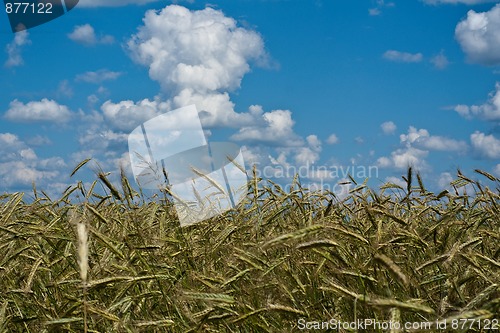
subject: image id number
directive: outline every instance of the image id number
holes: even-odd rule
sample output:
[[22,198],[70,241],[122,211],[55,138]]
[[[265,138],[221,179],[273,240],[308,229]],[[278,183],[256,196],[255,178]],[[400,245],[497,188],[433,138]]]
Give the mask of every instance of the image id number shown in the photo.
[[13,3],[6,3],[6,10],[7,14],[24,14],[28,13],[37,14],[52,14],[52,10],[53,6],[52,3],[37,3],[39,4],[31,3],[26,3],[17,2]]

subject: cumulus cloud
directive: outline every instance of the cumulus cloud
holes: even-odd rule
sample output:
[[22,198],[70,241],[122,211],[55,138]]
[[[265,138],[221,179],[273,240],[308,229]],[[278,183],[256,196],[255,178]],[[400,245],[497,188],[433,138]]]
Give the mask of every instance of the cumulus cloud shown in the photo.
[[66,122],[71,118],[72,114],[66,106],[58,104],[56,101],[44,98],[40,101],[32,101],[25,104],[16,99],[11,102],[8,110],[5,115],[5,118],[12,121],[21,122],[49,122],[62,123]]
[[249,72],[251,63],[263,63],[267,57],[261,36],[255,31],[240,27],[234,19],[226,16],[221,11],[210,8],[194,11],[178,5],[171,5],[160,11],[148,11],[138,32],[127,43],[132,58],[137,62],[149,68],[149,76],[160,83],[163,91],[172,96],[173,106],[178,107],[195,104],[203,116],[202,121],[204,126],[242,127],[255,123],[254,115],[237,113],[228,93],[239,88],[244,75]]
[[239,87],[242,78],[250,69],[249,61],[265,58],[264,44],[260,35],[254,31],[239,27],[234,19],[227,17],[220,11],[209,8],[198,11],[191,11],[183,6],[171,5],[158,12],[150,10],[145,15],[144,24],[128,43],[129,48],[134,59],[149,68],[150,77],[159,82],[168,92],[172,89],[179,91],[188,88],[198,92],[230,91]]
[[48,137],[40,135],[36,135],[36,136],[29,138],[27,141],[28,144],[34,146],[41,146],[48,145],[52,144],[52,142]]
[[460,153],[466,150],[468,146],[466,142],[452,139],[440,136],[431,136],[426,129],[416,129],[415,127],[411,126],[408,130],[407,134],[400,134],[400,141],[401,147],[392,152],[390,157],[382,157],[377,160],[377,166],[384,168],[388,168],[405,169],[410,166],[420,170],[427,169],[429,166],[425,160],[430,150],[439,151],[458,152]]
[[460,141],[440,136],[431,136],[426,129],[417,129],[411,125],[407,134],[400,135],[400,142],[408,146],[412,145],[418,148],[430,150],[443,151],[451,151],[462,152],[468,148],[467,143],[463,141]]
[[491,159],[500,159],[500,140],[496,138],[492,135],[487,135],[478,131],[474,132],[476,133],[471,134],[470,138],[472,146],[475,152],[479,154],[480,156]]
[[308,135],[306,139],[307,146],[298,148],[295,150],[295,154],[294,158],[295,162],[299,165],[310,165],[316,163],[320,158],[320,154],[322,150],[322,144],[320,139],[315,135]]
[[368,11],[370,16],[377,16],[381,14],[382,14],[382,9],[385,7],[393,7],[396,5],[392,2],[386,2],[383,0],[377,0],[376,3],[376,7],[372,8],[371,7]]
[[500,121],[500,85],[498,82],[495,88],[496,90],[489,95],[489,100],[485,103],[481,105],[474,105],[470,106],[461,104],[454,107],[455,111],[462,116],[469,119],[475,117],[485,120],[490,121]]
[[393,134],[394,134],[397,128],[397,126],[392,121],[389,121],[382,123],[381,126],[380,126],[384,134],[388,135]]
[[[225,16],[222,11],[209,8],[192,11],[179,5],[170,5],[159,11],[148,10],[143,20],[144,23],[126,44],[133,60],[149,69],[150,78],[160,83],[161,89],[169,98],[166,103],[172,109],[192,104],[196,105],[203,126],[207,129],[221,127],[239,129],[230,139],[252,146],[253,150],[264,145],[283,150],[296,161],[315,160],[319,158],[321,143],[317,137],[309,136],[305,141],[293,131],[294,122],[290,110],[272,110],[265,113],[260,105],[253,105],[245,112],[236,112],[229,93],[239,88],[243,78],[250,70],[252,64],[265,65],[269,60],[262,37],[257,32],[247,28],[240,27],[233,18]],[[152,112],[139,114],[133,110],[134,106],[129,103],[118,105],[107,105],[102,108],[106,118],[114,128],[124,130],[131,127],[130,123],[120,119],[130,119],[134,124],[146,117],[153,116]]]
[[450,183],[453,182],[454,179],[451,173],[448,172],[444,172],[440,174],[438,180],[438,185],[440,189],[445,189],[450,187]]
[[73,96],[74,94],[74,92],[71,86],[70,85],[68,80],[64,80],[60,82],[57,89],[56,94],[59,97],[67,97],[69,98]]
[[428,151],[423,150],[412,147],[404,148],[398,149],[392,152],[390,157],[382,157],[377,160],[377,166],[384,168],[394,167],[394,168],[402,170],[406,169],[410,166],[418,170],[422,170],[428,168],[428,166],[425,160],[428,154]]
[[455,29],[455,36],[465,54],[470,62],[486,65],[495,65],[500,64],[500,4],[493,7],[490,11],[477,13],[473,10],[469,10],[465,19],[458,23]]
[[339,141],[339,139],[337,135],[335,134],[331,134],[327,139],[327,141],[326,139],[327,144],[333,145],[338,143]]
[[444,51],[441,51],[440,53],[434,56],[430,59],[430,61],[436,69],[442,70],[448,67],[449,63],[449,61],[447,57],[445,56]]
[[194,104],[200,113],[202,124],[206,127],[238,127],[247,126],[255,122],[255,116],[259,113],[238,113],[233,110],[235,106],[227,92],[220,93],[214,92],[199,93],[187,87],[172,99],[174,107],[181,107]]
[[122,101],[118,103],[114,103],[110,101],[106,101],[101,107],[106,123],[112,128],[125,131],[130,131],[140,125],[144,122],[160,114],[170,110],[170,106],[168,102],[161,102],[158,100],[153,100],[145,99],[136,103],[130,100]]
[[59,176],[59,172],[55,171],[43,171],[39,170],[31,163],[23,161],[10,161],[12,162],[0,163],[0,178],[4,186],[28,186],[35,182],[41,181],[42,179],[46,180],[55,179]]
[[105,81],[110,81],[115,80],[120,77],[123,73],[121,72],[116,72],[105,69],[99,69],[101,70],[93,71],[89,71],[82,74],[77,75],[76,78],[77,81],[81,81],[89,83],[99,84]]
[[21,141],[17,135],[10,133],[0,133],[0,145],[2,154],[0,156],[0,161],[8,158],[13,154],[17,154],[19,150],[24,149],[25,147],[24,143]]
[[414,53],[403,52],[395,50],[388,50],[383,54],[383,58],[387,60],[396,62],[413,63],[421,62],[423,58],[423,57],[422,53],[418,53],[412,54]]
[[500,164],[498,164],[494,167],[493,172],[497,177],[500,177]]
[[67,35],[68,37],[75,42],[87,46],[93,46],[97,44],[110,44],[114,42],[114,38],[109,35],[105,35],[101,37],[97,36],[93,27],[89,24],[85,24],[83,25],[75,26],[73,31]]
[[17,67],[23,65],[24,61],[22,55],[22,50],[25,45],[31,44],[31,40],[29,38],[29,34],[26,29],[15,34],[14,40],[6,46],[6,51],[8,57],[4,65],[9,68],[13,67]]
[[294,121],[289,110],[275,110],[262,115],[265,122],[265,126],[256,125],[241,128],[238,133],[234,134],[231,138],[237,141],[244,141],[256,143],[263,143],[271,145],[299,146],[303,144],[303,140],[298,137],[293,131]]
[[57,178],[60,174],[60,169],[67,166],[60,157],[54,157],[46,159],[40,159],[34,150],[30,147],[16,135],[11,133],[0,133],[0,184],[7,187],[16,186],[30,186],[32,182],[49,181]]

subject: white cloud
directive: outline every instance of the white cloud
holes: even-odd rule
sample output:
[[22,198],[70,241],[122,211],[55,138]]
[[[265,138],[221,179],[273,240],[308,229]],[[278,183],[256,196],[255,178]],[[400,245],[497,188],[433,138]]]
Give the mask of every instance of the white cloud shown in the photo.
[[57,94],[58,97],[63,96],[63,97],[67,97],[69,98],[73,96],[74,94],[72,87],[70,85],[68,80],[64,80],[59,83],[56,94]]
[[8,147],[17,146],[21,144],[21,142],[18,136],[14,134],[10,133],[0,133],[0,147],[10,146]]
[[480,12],[478,13],[473,10],[469,10],[467,14],[467,18],[458,23],[455,30],[455,37],[458,41],[462,49],[466,54],[469,61],[485,65],[493,65],[500,64],[500,3],[487,12]]
[[322,150],[322,144],[320,139],[315,135],[310,135],[306,137],[306,141],[310,148],[314,151],[318,152]]
[[301,147],[296,150],[295,154],[294,159],[297,165],[301,166],[302,165],[310,165],[316,163],[319,159],[320,156],[318,152],[308,147]]
[[389,121],[382,123],[381,126],[380,126],[384,134],[388,135],[393,134],[394,134],[397,128],[397,126],[392,121]]
[[27,30],[24,30],[16,33],[13,41],[6,46],[6,50],[8,57],[4,65],[9,68],[13,67],[17,67],[23,65],[24,61],[21,53],[23,46],[31,44]]
[[73,32],[69,33],[68,37],[75,42],[87,46],[93,46],[97,44],[110,44],[114,42],[114,38],[109,35],[105,35],[101,37],[96,36],[94,28],[89,24],[85,24],[83,25],[75,26]]
[[326,139],[327,144],[333,145],[338,143],[339,141],[339,139],[336,134],[331,134],[327,139],[327,141]]
[[32,182],[38,182],[42,180],[48,180],[55,179],[59,176],[59,172],[55,171],[42,171],[35,168],[37,167],[31,164],[33,163],[22,161],[10,161],[12,162],[0,163],[0,177],[1,183],[5,186],[28,186],[32,184]]
[[78,6],[81,7],[116,7],[130,5],[142,5],[150,3],[156,2],[159,0],[80,0]]
[[77,75],[76,78],[77,81],[81,81],[90,83],[99,84],[105,81],[108,81],[115,80],[120,77],[123,73],[121,72],[116,72],[105,69],[101,69],[97,71],[89,71],[82,74]]
[[36,146],[41,146],[48,145],[52,144],[52,142],[48,137],[40,135],[37,135],[27,140],[27,142],[29,145]]
[[428,154],[428,151],[423,150],[412,147],[407,148],[399,149],[392,152],[390,158],[382,157],[377,160],[377,166],[384,168],[393,167],[397,169],[404,170],[410,166],[418,170],[422,170],[428,168],[428,166],[425,160]]
[[405,134],[400,135],[400,142],[406,144],[407,147],[414,146],[421,149],[443,151],[451,151],[462,152],[466,150],[468,146],[466,142],[452,139],[440,136],[431,136],[426,129],[420,129],[418,130],[411,125],[406,136]]
[[170,107],[169,103],[156,100],[145,99],[137,103],[129,100],[114,103],[110,101],[106,101],[101,107],[105,119],[109,125],[113,128],[126,131],[130,131],[140,125],[144,122],[162,113],[169,111]]
[[493,172],[497,177],[500,177],[500,164],[497,164],[494,169]]
[[500,140],[495,138],[493,135],[486,135],[478,131],[474,132],[476,133],[471,134],[470,138],[472,146],[477,153],[482,156],[487,158],[494,159],[500,159]]
[[454,179],[451,173],[447,172],[443,172],[445,173],[441,173],[438,180],[438,185],[440,189],[445,189],[450,188],[450,184]]
[[176,108],[194,104],[199,112],[201,121],[205,128],[224,127],[239,128],[238,132],[232,136],[233,140],[244,141],[255,144],[268,144],[275,147],[301,147],[305,149],[301,152],[304,157],[308,149],[317,153],[300,138],[293,130],[294,123],[291,112],[287,110],[273,110],[265,113],[260,105],[252,105],[247,112],[235,112],[235,105],[231,100],[229,93],[239,88],[244,75],[249,72],[251,64],[264,64],[268,59],[261,36],[255,31],[240,27],[233,18],[225,16],[223,12],[211,8],[195,11],[176,5],[171,5],[160,11],[148,11],[143,19],[144,23],[127,43],[132,58],[137,62],[149,68],[149,76],[160,83],[163,92],[171,96],[169,102],[172,108]]
[[59,177],[61,168],[66,167],[66,165],[62,159],[58,157],[44,159],[40,159],[34,150],[30,147],[16,135],[9,133],[0,133],[0,186],[11,188],[9,187],[31,186],[32,182],[48,182]]
[[[232,139],[257,144],[269,144],[276,147],[303,147],[305,143],[292,129],[294,123],[291,112],[287,110],[275,110],[265,113],[259,105],[252,105],[247,112],[236,112],[229,93],[239,88],[243,78],[250,70],[250,64],[264,64],[268,59],[261,36],[255,31],[239,26],[233,18],[225,16],[223,12],[210,8],[192,11],[182,6],[170,5],[159,11],[147,11],[143,20],[143,24],[127,43],[132,59],[149,68],[149,78],[159,82],[163,92],[170,97],[168,101],[172,109],[194,104],[199,112],[202,124],[205,128],[230,127],[239,129]],[[129,127],[118,124],[115,120],[115,126],[122,129]]]
[[295,158],[294,156],[295,162],[299,165],[310,165],[316,163],[320,158],[320,153],[322,150],[322,143],[316,135],[309,135],[306,139],[308,147],[300,147],[295,150]]
[[431,136],[423,138],[418,142],[417,142],[416,146],[430,150],[443,151],[447,151],[464,152],[468,147],[467,143],[463,141],[460,141],[444,137],[438,136]]
[[257,32],[240,27],[234,19],[225,16],[223,12],[209,8],[193,12],[182,6],[170,5],[159,12],[150,10],[146,13],[143,26],[139,28],[139,32],[128,41],[128,48],[133,59],[149,68],[149,74],[152,79],[159,82],[164,92],[173,96],[172,100],[175,107],[180,107],[195,103],[199,112],[205,115],[202,120],[204,126],[240,127],[256,122],[252,114],[240,114],[234,111],[234,105],[231,101],[228,93],[240,87],[241,80],[250,70],[250,63],[264,62],[267,56],[262,38]]
[[256,125],[241,128],[238,133],[234,134],[231,138],[238,141],[245,141],[257,143],[263,143],[271,145],[284,146],[299,146],[303,144],[303,142],[293,131],[293,127],[295,123],[292,118],[290,110],[275,110],[262,115],[265,122],[265,126]]
[[382,9],[385,7],[393,7],[396,5],[392,2],[387,2],[387,3],[383,0],[377,0],[376,3],[376,7],[372,8],[368,10],[370,16],[377,16],[381,14],[382,14]]
[[442,70],[448,67],[449,63],[449,61],[445,55],[444,56],[444,51],[441,51],[441,52],[430,59],[430,62],[433,64],[436,69]]
[[498,82],[495,87],[496,91],[495,92],[491,92],[489,96],[489,100],[485,103],[481,105],[474,105],[470,106],[464,105],[455,105],[454,110],[462,116],[466,118],[470,118],[477,117],[489,121],[500,121],[500,85]]
[[144,24],[128,43],[129,48],[134,59],[149,68],[150,77],[159,82],[168,91],[173,88],[178,91],[188,88],[198,92],[230,91],[239,87],[242,78],[250,70],[249,61],[259,60],[266,56],[263,40],[259,34],[254,31],[239,27],[234,19],[227,17],[220,11],[209,8],[193,12],[183,6],[171,5],[158,12],[150,10],[145,15]]
[[414,63],[422,61],[423,57],[422,53],[416,53],[414,54],[406,52],[402,52],[395,50],[388,50],[383,54],[383,58],[387,60],[397,62]]
[[227,92],[220,93],[218,92],[211,92],[199,93],[189,88],[183,90],[172,100],[175,107],[181,107],[194,104],[200,113],[202,124],[206,127],[238,127],[247,126],[255,123],[257,116],[261,116],[259,112],[242,113],[238,113],[233,110],[235,106]]
[[8,110],[5,115],[5,118],[12,121],[25,122],[39,122],[43,121],[61,123],[68,121],[72,115],[67,107],[59,104],[55,101],[44,98],[40,101],[32,101],[25,104],[16,99],[11,102]]
[[425,159],[431,150],[463,153],[468,147],[466,142],[439,136],[431,136],[426,129],[417,129],[411,126],[408,130],[407,134],[400,135],[400,142],[403,147],[399,148],[392,152],[390,157],[380,157],[377,161],[377,165],[382,168],[394,168],[403,170],[411,166],[419,170],[424,170],[430,168]]
[[95,156],[100,152],[105,154],[106,149],[115,148],[125,148],[128,137],[128,134],[115,132],[112,130],[106,129],[102,129],[98,127],[89,127],[79,138],[79,142],[81,146],[92,149],[93,153],[89,156]]

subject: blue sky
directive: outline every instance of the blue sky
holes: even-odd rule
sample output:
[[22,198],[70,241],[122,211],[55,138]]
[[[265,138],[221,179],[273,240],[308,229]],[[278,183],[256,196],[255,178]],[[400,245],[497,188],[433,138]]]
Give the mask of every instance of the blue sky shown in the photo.
[[96,166],[70,179],[71,170],[84,158],[92,158],[105,170],[116,176],[121,165],[131,176],[126,137],[136,126],[158,114],[191,104],[206,113],[202,120],[211,141],[234,141],[244,148],[247,168],[255,162],[262,172],[279,178],[283,169],[304,171],[303,182],[312,186],[327,184],[331,188],[344,178],[339,172],[356,170],[358,181],[363,182],[361,170],[372,169],[370,185],[376,187],[387,181],[399,183],[409,164],[420,171],[429,187],[436,190],[446,187],[458,168],[471,177],[475,167],[500,176],[500,54],[500,6],[497,1],[462,0],[348,1],[318,0],[303,1],[293,0],[169,1],[81,0],[75,9],[54,21],[15,35],[11,32],[6,13],[0,16],[0,87],[0,192],[29,191],[34,180],[39,188],[56,197],[69,185],[82,178],[86,183],[94,181]]

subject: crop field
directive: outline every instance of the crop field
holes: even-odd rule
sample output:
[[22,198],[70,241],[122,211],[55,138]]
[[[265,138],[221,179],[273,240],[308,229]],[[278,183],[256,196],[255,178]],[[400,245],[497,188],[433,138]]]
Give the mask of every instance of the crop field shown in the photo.
[[[302,188],[297,177],[289,192],[284,192],[279,185],[255,176],[249,182],[249,193],[243,204],[221,216],[181,229],[171,202],[159,197],[153,200],[132,187],[123,175],[121,187],[115,187],[102,172],[90,188],[78,181],[59,198],[51,198],[36,188],[32,194],[13,193],[0,196],[0,332],[298,332],[307,322],[311,331],[323,322],[373,319],[380,322],[445,322],[450,332],[452,323],[458,319],[494,321],[500,310],[500,179],[476,169],[477,181],[458,173],[450,189],[437,193],[427,191],[424,180],[410,169],[403,177],[407,185],[386,184],[375,190],[354,182],[350,195],[340,199],[331,193],[315,192]],[[419,330],[375,327],[363,330],[345,327],[333,329],[329,331],[348,332],[398,332]],[[468,325],[453,332],[487,332],[488,328]]]

